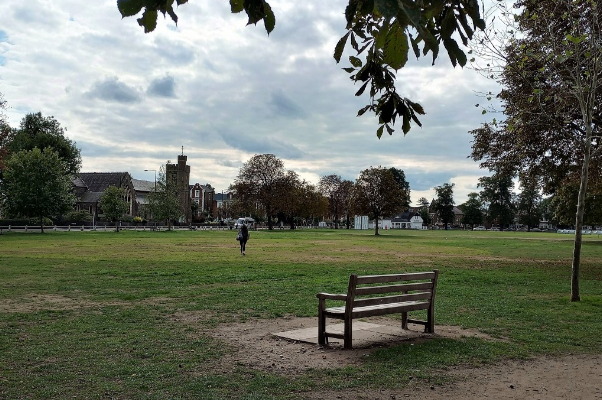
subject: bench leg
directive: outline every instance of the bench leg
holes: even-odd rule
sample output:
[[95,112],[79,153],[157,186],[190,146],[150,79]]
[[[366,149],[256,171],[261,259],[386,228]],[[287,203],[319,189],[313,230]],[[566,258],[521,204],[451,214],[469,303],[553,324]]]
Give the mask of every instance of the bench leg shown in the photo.
[[323,345],[327,344],[327,340],[325,332],[326,319],[324,314],[323,311],[324,307],[323,306],[324,300],[320,298],[319,302],[318,317],[318,344]]
[[408,328],[408,317],[407,312],[403,312],[401,313],[402,319],[402,328],[403,330],[407,330]]
[[425,332],[430,333],[434,333],[434,308],[432,304],[430,305],[432,306],[428,309],[427,314],[427,323],[425,326]]
[[349,319],[345,319],[344,330],[344,348],[347,349],[352,349],[352,320],[350,317]]

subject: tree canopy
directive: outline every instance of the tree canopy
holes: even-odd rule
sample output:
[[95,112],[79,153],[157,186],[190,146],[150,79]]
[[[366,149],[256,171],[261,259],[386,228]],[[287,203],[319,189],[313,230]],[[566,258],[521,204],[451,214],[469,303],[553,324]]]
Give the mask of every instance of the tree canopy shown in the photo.
[[362,171],[356,182],[355,191],[356,206],[358,211],[364,213],[375,220],[375,235],[379,235],[378,221],[381,216],[389,215],[393,215],[403,210],[405,199],[405,193],[398,184],[391,170],[383,167],[372,167]]
[[166,221],[168,225],[168,230],[171,230],[173,221],[177,220],[185,215],[185,211],[180,203],[180,197],[178,193],[178,188],[175,175],[167,176],[165,164],[161,166],[154,191],[149,194],[149,208],[152,215],[153,219]]
[[[358,117],[370,110],[379,118],[377,135],[380,139],[385,129],[391,135],[394,131],[393,126],[400,119],[404,135],[410,130],[412,122],[421,127],[418,116],[426,113],[421,105],[399,94],[396,86],[395,73],[405,66],[411,53],[417,58],[430,54],[434,65],[442,44],[452,64],[464,66],[468,60],[460,45],[466,46],[476,30],[485,28],[485,21],[480,17],[479,0],[350,0],[344,11],[347,31],[338,42],[334,50],[334,57],[337,63],[341,60],[346,46],[350,45],[355,55],[349,57],[350,66],[343,69],[349,74],[352,81],[361,85],[355,96],[361,96],[369,86],[369,103],[358,112]],[[156,28],[159,13],[170,16],[175,23],[179,21],[174,9],[174,2],[178,7],[189,0],[118,0],[117,5],[122,17],[130,17],[142,14],[137,20],[146,33],[151,32]],[[276,27],[276,17],[267,0],[230,0],[231,11],[235,13],[246,12],[249,24],[256,24],[262,21],[268,34]]]
[[481,200],[488,204],[488,215],[490,222],[497,222],[501,229],[508,226],[513,222],[514,210],[512,195],[512,190],[514,186],[513,177],[503,171],[497,170],[492,176],[480,177],[478,187],[482,188],[480,195]]
[[80,152],[75,143],[65,136],[65,131],[57,120],[53,116],[45,117],[39,112],[27,114],[21,121],[19,128],[12,130],[4,142],[0,142],[1,145],[5,146],[6,151],[10,154],[25,150],[31,150],[35,148],[44,149],[48,147],[57,153],[64,166],[63,168],[66,174],[74,175],[78,172],[81,166],[81,159]]
[[433,204],[431,204],[441,220],[443,221],[445,228],[447,231],[449,223],[453,222],[454,216],[454,208],[455,202],[453,198],[453,190],[454,184],[445,183],[441,186],[438,186],[434,188],[437,196]]
[[72,185],[70,177],[65,171],[63,163],[58,154],[50,148],[40,149],[36,147],[32,150],[25,150],[15,153],[7,160],[2,181],[0,183],[0,193],[3,209],[8,215],[38,219],[43,231],[43,222],[45,218],[56,218],[65,212],[69,211],[75,202],[75,198],[71,191]]
[[251,206],[258,203],[262,205],[265,209],[269,229],[273,229],[273,214],[278,212],[279,193],[277,187],[286,176],[283,161],[272,154],[259,154],[254,156],[242,166],[234,182],[233,187],[242,203]]
[[473,192],[468,194],[468,199],[460,208],[463,210],[462,223],[474,227],[475,225],[479,225],[483,223],[483,204],[480,198],[478,193]]
[[125,189],[111,185],[102,193],[99,204],[106,218],[112,221],[116,222],[116,231],[119,232],[119,223],[117,223],[129,210],[129,206],[128,202],[124,200],[125,196]]

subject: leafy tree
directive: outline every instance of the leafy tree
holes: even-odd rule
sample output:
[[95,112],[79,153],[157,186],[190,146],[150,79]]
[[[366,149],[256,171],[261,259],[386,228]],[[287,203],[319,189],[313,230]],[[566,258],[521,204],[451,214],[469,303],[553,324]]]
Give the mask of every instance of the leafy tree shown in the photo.
[[351,217],[355,212],[355,207],[354,186],[353,182],[349,180],[343,180],[339,188],[340,196],[344,199],[342,205],[342,213],[345,219],[346,228],[350,230],[351,224]]
[[111,221],[116,222],[116,232],[119,232],[119,222],[124,215],[129,211],[129,205],[125,198],[126,194],[124,189],[111,185],[103,191],[102,196],[101,194],[99,205],[106,217]]
[[[558,189],[551,199],[550,207],[553,212],[553,219],[560,224],[570,226],[574,226],[575,211],[577,204],[579,188],[578,182],[572,182]],[[589,189],[585,199],[585,203],[583,225],[602,225],[602,188],[596,185]]]
[[499,96],[503,103],[506,120],[498,124],[487,124],[472,132],[475,137],[472,156],[488,167],[503,165],[528,173],[543,176],[545,193],[552,193],[575,181],[579,181],[579,190],[576,195],[575,233],[571,285],[571,301],[579,301],[579,275],[583,224],[589,177],[602,173],[600,137],[601,133],[599,105],[602,100],[602,28],[597,2],[589,0],[518,0],[515,8],[520,11],[513,20],[518,26],[502,29],[521,34],[511,38],[501,50],[496,52],[503,62],[498,78],[504,89]]
[[465,225],[471,225],[472,228],[476,225],[481,225],[483,222],[483,204],[479,198],[479,194],[474,192],[468,194],[468,200],[460,207],[463,212],[462,223]]
[[538,226],[541,216],[539,204],[541,200],[541,196],[537,180],[529,177],[521,177],[521,182],[522,190],[518,197],[518,201],[519,221],[522,223],[527,225],[527,229],[529,232],[532,226]]
[[295,218],[298,217],[301,207],[301,199],[300,194],[303,183],[296,172],[292,171],[287,171],[285,175],[276,183],[274,190],[278,195],[276,208],[278,213],[282,216],[282,221],[289,221],[291,229],[295,229]]
[[369,217],[375,220],[375,235],[379,235],[378,223],[381,216],[394,214],[402,210],[402,205],[405,200],[405,193],[399,186],[390,169],[379,167],[371,167],[361,172],[356,182],[355,189],[356,206],[360,212],[368,214]]
[[543,219],[554,224],[558,224],[558,220],[554,217],[554,213],[552,205],[552,201],[553,197],[547,197],[542,199],[539,203],[539,212]]
[[[337,63],[341,60],[345,48],[349,42],[356,55],[349,57],[350,67],[344,68],[353,82],[361,85],[355,96],[361,96],[369,86],[369,103],[357,113],[362,116],[368,109],[379,118],[380,125],[376,136],[381,137],[385,128],[390,135],[397,118],[401,119],[404,134],[410,130],[411,121],[421,126],[417,116],[425,113],[421,105],[399,95],[395,83],[395,72],[404,67],[410,55],[410,47],[416,58],[430,53],[434,65],[442,43],[453,65],[465,66],[467,58],[456,39],[459,39],[465,47],[473,36],[475,28],[482,29],[486,26],[480,15],[478,0],[424,0],[419,2],[414,0],[350,0],[344,11],[347,32],[338,42],[334,50],[334,57]],[[156,0],[149,1],[133,0],[118,0],[117,5],[122,17],[136,16],[142,12],[142,16],[136,20],[147,33],[156,29],[158,13],[169,16],[177,24],[178,18],[174,10],[174,0]],[[266,0],[230,0],[232,13],[246,12],[249,24],[256,24],[262,20],[268,34],[275,28],[276,20],[271,7]],[[188,0],[175,0],[178,7]]]
[[28,218],[37,218],[40,222],[42,232],[44,232],[44,218],[55,218],[71,209],[76,200],[71,191],[72,184],[70,177],[64,171],[63,163],[58,154],[48,147],[42,151],[38,147],[32,150],[15,152],[7,161],[3,179],[0,183],[0,193],[3,209],[9,216],[20,216]]
[[298,215],[304,221],[309,222],[313,225],[317,218],[324,216],[328,213],[328,200],[315,186],[303,181],[300,187],[298,195],[300,204]]
[[167,176],[164,164],[160,168],[155,191],[151,192],[149,196],[149,207],[154,220],[165,221],[168,226],[168,230],[172,230],[173,222],[184,216],[184,211],[180,203],[180,199],[175,175]]
[[80,152],[75,143],[64,136],[65,132],[58,121],[52,117],[43,117],[41,113],[34,114],[27,114],[22,120],[19,128],[15,130],[10,139],[6,145],[9,153],[13,153],[24,150],[31,150],[34,148],[44,149],[49,147],[58,153],[59,157],[63,162],[65,172],[71,175],[78,174],[81,164],[81,159]]
[[7,145],[11,138],[10,137],[12,130],[6,121],[4,111],[6,108],[6,101],[5,101],[2,93],[0,93],[0,181],[2,178],[2,172],[5,166],[4,165],[5,161],[8,157],[8,150]]
[[480,177],[478,187],[481,187],[480,197],[483,201],[488,203],[488,214],[491,222],[497,221],[501,229],[508,226],[512,223],[514,215],[512,197],[512,190],[514,186],[512,176],[501,170],[497,170],[491,177]]
[[446,231],[448,228],[448,224],[453,221],[454,217],[454,208],[455,202],[453,198],[453,186],[455,185],[446,183],[441,186],[438,186],[434,188],[437,196],[434,202],[436,204],[431,204],[439,217],[443,221]]
[[421,217],[423,220],[423,224],[429,226],[432,222],[432,221],[429,210],[430,203],[429,202],[425,197],[421,197],[418,201],[417,203],[419,208],[419,213]]
[[258,203],[264,207],[269,229],[273,230],[273,217],[277,211],[280,193],[276,189],[278,184],[285,176],[284,163],[273,154],[262,154],[260,155],[255,155],[241,167],[238,175],[233,184],[233,189],[237,192],[239,199],[246,207],[251,208]]
[[339,228],[340,217],[344,210],[349,193],[342,188],[344,180],[340,176],[335,174],[321,177],[319,183],[319,189],[328,199],[328,209],[334,222],[335,229]]
[[405,210],[409,208],[410,202],[410,186],[406,179],[404,171],[393,167],[389,169],[392,173],[396,182],[405,195],[405,199],[402,202],[402,208]]

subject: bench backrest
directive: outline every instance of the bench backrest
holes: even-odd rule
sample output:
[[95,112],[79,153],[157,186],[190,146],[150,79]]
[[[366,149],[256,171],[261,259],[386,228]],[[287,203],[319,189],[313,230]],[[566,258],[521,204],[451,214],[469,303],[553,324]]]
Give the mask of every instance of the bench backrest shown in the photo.
[[434,270],[427,272],[380,275],[373,275],[359,276],[355,274],[351,275],[349,280],[346,309],[349,310],[356,307],[411,301],[426,300],[432,303],[434,300],[438,275],[438,270]]

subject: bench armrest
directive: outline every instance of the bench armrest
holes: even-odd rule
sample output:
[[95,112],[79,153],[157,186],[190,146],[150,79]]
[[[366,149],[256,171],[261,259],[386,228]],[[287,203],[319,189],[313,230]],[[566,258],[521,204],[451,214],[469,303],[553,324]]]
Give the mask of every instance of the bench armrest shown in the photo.
[[337,294],[323,293],[319,293],[315,296],[320,299],[337,300],[346,301],[347,299],[347,295],[345,294]]

